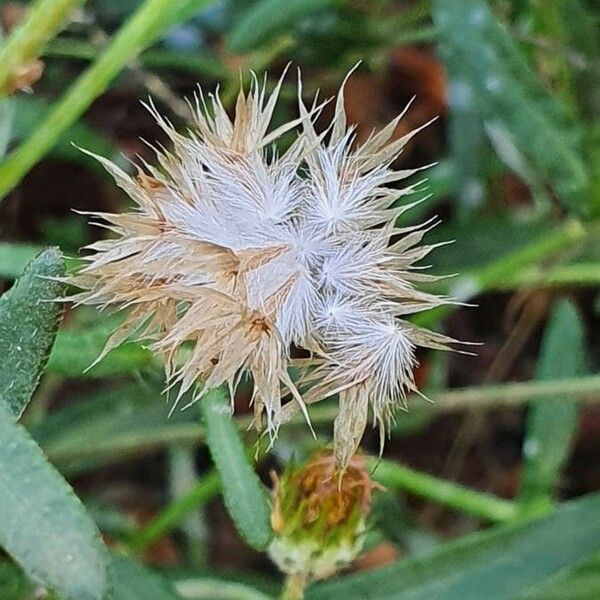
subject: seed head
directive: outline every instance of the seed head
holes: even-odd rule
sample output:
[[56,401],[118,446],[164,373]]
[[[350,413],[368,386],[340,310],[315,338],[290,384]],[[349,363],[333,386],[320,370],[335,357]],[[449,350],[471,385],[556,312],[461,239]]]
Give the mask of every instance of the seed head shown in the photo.
[[[346,466],[358,446],[370,412],[383,433],[397,407],[414,388],[415,347],[445,348],[453,339],[413,326],[402,317],[442,304],[447,300],[418,290],[417,284],[435,279],[415,265],[436,246],[420,244],[428,226],[396,227],[397,217],[411,205],[395,206],[396,200],[415,191],[415,187],[399,188],[397,183],[416,172],[394,170],[391,165],[416,131],[396,140],[393,135],[400,117],[357,147],[354,128],[346,123],[342,88],[337,97],[333,120],[324,135],[317,132],[313,123],[323,107],[314,102],[310,108],[303,103],[299,84],[299,117],[269,133],[269,126],[282,81],[269,96],[254,76],[249,93],[239,92],[233,120],[229,117],[217,93],[195,98],[193,127],[183,136],[150,104],[149,109],[172,142],[172,150],[156,149],[157,166],[143,164],[132,177],[104,158],[97,157],[134,202],[133,210],[122,214],[95,213],[116,236],[88,246],[87,265],[69,280],[83,290],[72,297],[75,302],[129,312],[125,321],[107,342],[104,353],[132,336],[149,341],[151,349],[163,356],[168,382],[179,385],[179,397],[192,388],[195,401],[207,390],[227,383],[233,394],[242,374],[250,373],[254,381],[253,402],[258,425],[265,413],[267,431],[273,437],[281,423],[308,404],[338,393],[340,411],[335,423],[335,454],[340,467]],[[312,358],[299,382],[293,383],[288,373],[291,345],[308,350]],[[279,155],[273,146],[283,134],[294,130],[298,135],[287,151]]]

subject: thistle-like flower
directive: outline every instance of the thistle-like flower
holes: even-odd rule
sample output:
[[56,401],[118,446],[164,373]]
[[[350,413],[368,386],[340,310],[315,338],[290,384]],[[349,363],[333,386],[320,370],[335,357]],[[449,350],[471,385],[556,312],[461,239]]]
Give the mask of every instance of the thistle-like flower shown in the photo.
[[[207,390],[227,383],[232,395],[243,373],[252,375],[254,410],[259,427],[266,413],[266,428],[272,438],[280,425],[297,409],[307,415],[306,404],[339,394],[339,414],[335,421],[334,446],[338,467],[345,467],[356,450],[366,426],[369,408],[383,435],[396,407],[405,401],[407,391],[416,391],[413,373],[416,346],[445,349],[452,339],[411,325],[403,317],[441,304],[447,300],[418,290],[416,284],[435,279],[415,265],[436,246],[419,244],[429,226],[397,228],[397,217],[412,205],[395,206],[398,199],[414,191],[414,186],[401,189],[393,186],[416,171],[395,171],[391,165],[415,131],[397,140],[393,136],[400,117],[356,148],[354,128],[347,125],[341,86],[330,128],[321,135],[313,125],[323,105],[304,105],[299,85],[299,117],[269,133],[268,129],[282,81],[269,96],[254,77],[249,92],[240,91],[231,121],[217,93],[195,98],[193,129],[182,135],[150,104],[149,108],[172,142],[173,150],[156,149],[158,166],[143,164],[134,178],[103,158],[97,157],[136,204],[133,211],[122,214],[96,213],[117,236],[88,246],[87,264],[69,281],[84,290],[71,298],[76,302],[129,311],[126,320],[108,341],[104,353],[132,336],[150,341],[150,348],[163,356],[168,381],[179,386],[179,397],[192,388],[195,401]],[[288,373],[292,345],[309,351],[312,358],[300,381],[293,382]],[[298,130],[297,138],[285,153],[278,155],[273,145],[283,133]]]

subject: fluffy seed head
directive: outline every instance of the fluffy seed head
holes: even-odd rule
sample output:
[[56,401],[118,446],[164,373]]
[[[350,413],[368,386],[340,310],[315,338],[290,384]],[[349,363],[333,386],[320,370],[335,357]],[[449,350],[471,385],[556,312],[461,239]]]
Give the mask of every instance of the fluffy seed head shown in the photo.
[[[345,467],[356,450],[370,413],[383,432],[408,391],[414,390],[415,346],[442,348],[455,340],[410,325],[401,317],[442,304],[446,300],[418,290],[416,284],[436,278],[424,274],[415,266],[434,246],[420,244],[428,226],[396,227],[396,219],[408,206],[394,207],[398,198],[413,192],[413,188],[400,189],[397,183],[415,172],[393,170],[392,163],[415,132],[398,139],[393,138],[398,119],[357,147],[353,128],[347,126],[342,89],[338,95],[333,120],[324,135],[317,132],[313,122],[323,106],[303,104],[299,87],[299,118],[269,132],[269,125],[282,82],[268,95],[255,77],[247,94],[240,90],[232,120],[216,94],[196,96],[193,127],[183,136],[150,104],[149,109],[172,142],[172,150],[157,149],[157,166],[145,165],[132,177],[104,158],[97,157],[134,202],[134,209],[124,214],[96,213],[115,236],[88,246],[87,264],[69,280],[83,291],[71,297],[75,302],[128,311],[127,319],[108,341],[105,352],[133,336],[149,341],[153,350],[163,356],[168,381],[179,386],[179,397],[192,388],[194,400],[210,389],[227,383],[233,393],[242,374],[249,373],[254,381],[253,403],[258,426],[266,415],[266,428],[271,436],[296,409],[306,413],[305,404],[339,393],[340,411],[335,423],[335,455],[339,467]],[[299,382],[294,383],[288,374],[291,345],[308,350],[313,359]],[[278,155],[273,146],[282,134],[295,129],[297,138],[285,153]]]

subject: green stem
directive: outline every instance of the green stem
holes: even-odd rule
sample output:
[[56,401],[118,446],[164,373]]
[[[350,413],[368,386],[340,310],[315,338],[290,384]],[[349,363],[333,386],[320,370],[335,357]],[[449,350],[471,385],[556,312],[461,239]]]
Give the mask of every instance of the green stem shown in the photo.
[[81,4],[82,0],[38,0],[29,11],[25,20],[10,36],[0,50],[0,90],[3,94],[9,91],[10,84],[15,72],[40,55],[47,41],[54,37],[63,26],[68,16],[76,5]]
[[9,155],[0,166],[0,199],[14,188],[28,171],[50,150],[65,130],[77,120],[97,97],[104,92],[122,68],[139,54],[141,50],[162,34],[165,26],[173,25],[173,16],[176,12],[174,5],[179,7],[190,2],[167,0],[146,0],[117,33],[109,45],[94,64],[81,75],[62,97],[45,119],[22,145]]
[[503,522],[511,520],[520,515],[517,505],[510,501],[501,499],[488,494],[471,490],[455,483],[419,472],[402,465],[389,461],[372,459],[369,464],[374,471],[373,478],[389,489],[402,489],[465,513],[493,522]]
[[[552,381],[534,381],[474,387],[438,392],[433,395],[434,402],[423,408],[414,407],[410,410],[434,411],[440,413],[444,413],[468,409],[492,409],[498,407],[520,405],[533,398],[555,398],[568,394],[570,398],[577,399],[596,404],[600,402],[600,374]],[[84,447],[79,439],[43,444],[46,455],[54,462],[63,464],[73,460],[98,459],[104,462],[111,457],[119,460],[126,456],[131,456],[163,446],[170,443],[183,443],[196,444],[204,438],[204,429],[200,424],[190,423],[182,423],[175,426],[167,424],[151,430],[118,432],[110,436],[88,440]],[[325,404],[311,407],[310,412],[313,424],[331,422],[337,411],[336,407]],[[240,428],[246,428],[251,419],[239,416],[236,420]],[[303,423],[304,419],[302,415],[297,415],[292,418]],[[418,398],[409,398],[409,402]]]
[[138,552],[144,550],[154,542],[178,527],[191,512],[206,504],[216,496],[220,488],[220,480],[217,471],[211,471],[195,484],[190,491],[168,506],[146,526],[135,533],[130,540],[131,547]]
[[[451,282],[451,295],[462,301],[467,301],[476,295],[492,289],[500,289],[514,286],[516,278],[534,266],[560,252],[581,244],[587,238],[598,233],[598,225],[585,227],[579,222],[570,220],[563,224],[559,229],[552,232],[543,234],[531,243],[481,268],[462,275]],[[415,324],[427,327],[431,326],[455,309],[455,305],[446,305],[418,315],[412,320]]]
[[543,381],[532,381],[484,386],[476,386],[442,392],[434,396],[435,402],[431,405],[432,409],[442,412],[447,412],[466,409],[487,409],[496,407],[518,405],[538,396],[551,397],[562,396],[566,394],[594,404],[600,402],[600,374],[587,376]]
[[[521,405],[538,396],[544,396],[540,401],[568,395],[567,401],[582,401],[591,404],[600,404],[600,375],[585,376],[553,380],[517,382],[503,384],[467,387],[431,393],[433,402],[424,405],[420,397],[413,395],[408,398],[412,413],[447,413],[464,410],[487,410],[504,407]],[[337,413],[337,406],[327,403],[316,405],[310,408],[310,416],[313,424],[332,422]],[[295,413],[291,422],[304,423],[304,416]]]
[[567,286],[597,286],[600,282],[600,264],[596,263],[572,263],[551,267],[549,270],[537,265],[527,268],[520,272],[515,273],[513,277],[508,277],[503,281],[499,282],[496,288],[501,290],[528,287],[543,288],[547,288]]
[[402,31],[393,38],[393,43],[398,46],[432,42],[436,40],[438,36],[437,29],[432,26],[425,26],[418,29]]
[[302,600],[304,597],[304,593],[307,583],[307,579],[305,575],[297,573],[299,574],[292,574],[287,576],[284,585],[281,596],[281,600]]
[[472,276],[479,287],[483,290],[501,285],[503,281],[510,280],[517,273],[523,269],[546,258],[554,255],[561,251],[579,244],[587,237],[598,230],[594,228],[586,229],[579,221],[567,221],[558,230],[542,235],[533,242],[481,269],[473,272]]

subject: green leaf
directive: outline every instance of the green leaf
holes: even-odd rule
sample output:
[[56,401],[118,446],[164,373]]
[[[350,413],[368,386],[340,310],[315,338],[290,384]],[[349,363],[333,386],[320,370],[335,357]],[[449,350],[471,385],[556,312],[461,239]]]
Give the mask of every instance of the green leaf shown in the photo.
[[42,452],[22,426],[15,424],[7,411],[0,409],[0,507],[0,544],[31,578],[42,583],[55,591],[65,600],[101,600],[104,596],[106,584],[105,550],[96,527],[71,489],[61,476],[46,460]]
[[158,574],[144,567],[121,555],[112,555],[110,559],[109,573],[110,581],[110,590],[107,600],[181,600],[181,596],[177,594],[169,582],[164,579]]
[[366,600],[507,600],[531,587],[545,582],[550,576],[590,558],[600,550],[600,495],[594,494],[565,504],[546,518],[475,534],[445,544],[429,554],[401,561],[392,565],[366,573],[328,581],[309,588],[305,600],[347,600],[352,597]]
[[269,509],[266,495],[256,474],[249,463],[236,426],[231,417],[231,405],[226,393],[221,389],[209,391],[199,402],[206,426],[206,439],[214,461],[220,473],[223,494],[226,506],[238,530],[247,543],[259,550],[264,550],[270,541],[272,534],[269,519]]
[[[520,501],[531,510],[547,507],[550,503],[563,466],[568,456],[577,427],[579,406],[572,397],[554,399],[540,399],[531,402],[524,448],[524,458]],[[536,372],[536,380],[549,380],[576,376],[584,373],[585,357],[584,334],[583,325],[576,310],[568,300],[560,300],[552,312],[543,340],[541,352]]]
[[267,39],[280,32],[295,25],[297,21],[335,4],[338,0],[259,0],[251,5],[249,9],[244,13],[231,32],[229,40],[229,45],[234,52],[244,52],[254,48]]
[[[0,278],[11,280],[18,278],[29,263],[39,254],[45,250],[43,246],[25,243],[0,242]],[[81,261],[77,258],[63,257],[68,272],[69,271],[81,265]]]
[[540,178],[550,183],[568,208],[583,212],[587,209],[582,201],[587,184],[587,173],[580,156],[578,142],[574,137],[576,127],[561,105],[550,95],[530,68],[508,32],[495,18],[484,0],[458,0],[454,2],[434,0],[432,13],[440,35],[440,51],[448,72],[450,81],[450,103],[452,110],[479,115],[497,134],[502,131],[502,139],[511,141],[518,153],[529,160]]
[[53,300],[63,295],[64,284],[47,278],[61,276],[64,272],[64,263],[60,252],[55,249],[48,249],[31,262],[23,274],[10,290],[0,298],[0,405],[7,407],[16,418],[20,417],[36,388],[48,359],[56,334],[62,313],[62,306]]

